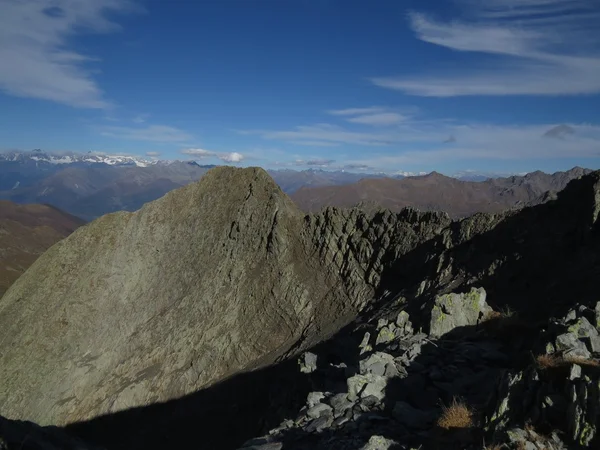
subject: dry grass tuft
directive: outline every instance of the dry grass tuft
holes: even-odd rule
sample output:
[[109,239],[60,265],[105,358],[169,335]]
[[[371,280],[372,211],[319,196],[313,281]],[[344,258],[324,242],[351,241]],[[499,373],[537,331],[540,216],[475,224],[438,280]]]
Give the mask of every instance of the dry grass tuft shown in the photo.
[[541,369],[550,369],[563,368],[575,364],[585,367],[593,367],[597,368],[600,367],[600,361],[592,359],[587,359],[582,357],[572,356],[565,356],[567,357],[552,355],[539,355],[536,359],[537,366]]
[[515,317],[515,312],[512,310],[507,306],[505,306],[499,311],[492,311],[486,314],[486,315],[483,320],[484,321],[507,319]]
[[501,312],[497,311],[491,311],[484,316],[483,321],[486,322],[484,321],[498,320],[503,318],[503,314]]
[[473,411],[465,404],[454,399],[451,405],[443,407],[442,415],[440,417],[437,422],[438,427],[446,430],[470,428],[474,426]]

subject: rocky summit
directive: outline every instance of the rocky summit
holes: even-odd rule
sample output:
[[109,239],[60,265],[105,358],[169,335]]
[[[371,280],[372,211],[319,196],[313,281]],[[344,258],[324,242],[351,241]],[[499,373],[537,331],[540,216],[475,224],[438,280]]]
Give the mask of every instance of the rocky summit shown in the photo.
[[86,225],[45,252],[0,300],[0,415],[0,448],[148,449],[181,448],[269,450],[326,448],[339,449],[550,449],[598,448],[600,327],[597,281],[600,277],[600,171],[573,180],[558,195],[540,205],[494,214],[478,214],[454,222],[446,213],[328,208],[319,213],[303,215],[262,169],[215,168],[196,183],[174,191],[134,213],[113,213]]

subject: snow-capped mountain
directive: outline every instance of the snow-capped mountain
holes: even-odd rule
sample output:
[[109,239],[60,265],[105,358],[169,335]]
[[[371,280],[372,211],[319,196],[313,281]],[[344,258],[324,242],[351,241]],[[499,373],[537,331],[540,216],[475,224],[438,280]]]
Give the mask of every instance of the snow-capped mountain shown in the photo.
[[126,155],[111,155],[94,152],[81,153],[69,152],[47,152],[37,149],[30,151],[8,152],[0,153],[0,161],[26,162],[31,161],[39,162],[58,165],[82,163],[85,164],[96,164],[101,163],[113,166],[127,165],[128,166],[147,167],[154,164],[165,163],[164,161],[145,159],[139,157]]

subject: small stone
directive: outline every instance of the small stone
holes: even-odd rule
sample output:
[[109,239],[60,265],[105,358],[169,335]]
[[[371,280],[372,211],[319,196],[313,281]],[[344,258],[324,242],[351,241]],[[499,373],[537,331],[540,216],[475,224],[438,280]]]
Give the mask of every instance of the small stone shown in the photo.
[[569,376],[569,380],[575,380],[581,378],[582,370],[581,366],[577,365],[578,364],[573,364],[570,370]]
[[382,318],[378,320],[377,329],[380,330],[382,328],[387,326],[388,324],[388,320]]
[[373,375],[372,381],[367,384],[363,390],[360,395],[363,399],[370,396],[374,396],[381,400],[385,397],[384,391],[386,386],[386,382],[385,378]]
[[310,408],[306,413],[309,418],[313,418],[313,419],[321,417],[325,415],[330,416],[332,415],[332,407],[326,404],[320,403]]
[[398,444],[397,442],[388,439],[378,435],[373,435],[369,440],[366,445],[361,448],[361,450],[388,450],[392,448],[397,448]]
[[330,401],[330,405],[331,405],[334,411],[334,417],[337,417],[343,414],[347,410],[352,407],[354,403],[349,400],[346,393],[341,393],[335,395],[331,397]]
[[369,367],[370,373],[375,374],[373,375],[384,376],[385,374],[385,366],[382,362],[377,362]]
[[394,362],[391,362],[385,365],[384,377],[388,378],[392,378],[400,376],[400,374]]
[[347,379],[348,394],[347,399],[353,402],[359,398],[360,393],[369,382],[369,378],[365,375],[359,375],[354,376]]
[[386,326],[385,326],[380,329],[376,339],[376,345],[378,345],[383,344],[391,342],[395,339],[396,339],[396,336],[393,331],[392,331]]
[[586,358],[590,358],[591,356],[584,343],[579,340],[576,335],[570,332],[559,335],[556,339],[556,348],[558,351],[562,351],[564,355],[570,356],[574,356]]
[[309,352],[305,352],[299,359],[300,371],[303,373],[310,373],[314,372],[317,368],[317,355]]
[[573,309],[571,309],[567,314],[565,317],[565,321],[568,322],[573,321],[577,319],[577,314],[575,310]]
[[412,325],[410,321],[409,314],[405,311],[400,311],[398,315],[396,320],[396,324],[399,329],[404,330],[409,324],[412,330]]
[[304,428],[307,432],[311,433],[315,432],[319,432],[328,427],[332,424],[333,420],[331,416],[322,416],[313,420]]
[[332,424],[333,427],[338,427],[349,421],[348,417],[342,416],[335,419]]
[[371,337],[369,332],[366,332],[359,346],[360,350],[361,349],[360,353],[361,355],[366,352],[372,351],[372,347],[369,343],[370,341],[370,337]]
[[380,403],[380,399],[374,395],[370,395],[361,399],[360,404],[370,409],[371,408]]
[[367,358],[360,361],[359,365],[359,369],[361,374],[365,375],[369,373],[374,374],[379,376],[383,376],[385,372],[385,368],[386,364],[394,362],[394,358],[390,355],[386,353],[380,352],[375,352]]
[[322,392],[310,392],[307,397],[307,404],[310,408],[321,402],[321,400],[325,398],[325,394]]

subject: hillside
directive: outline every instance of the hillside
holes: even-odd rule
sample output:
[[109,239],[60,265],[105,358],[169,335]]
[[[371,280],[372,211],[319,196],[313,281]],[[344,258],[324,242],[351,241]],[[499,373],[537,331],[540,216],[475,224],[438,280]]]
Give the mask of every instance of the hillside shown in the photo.
[[304,210],[310,212],[317,211],[326,206],[349,207],[361,204],[369,208],[380,207],[398,211],[405,207],[414,207],[422,210],[447,212],[453,217],[465,217],[478,212],[496,213],[518,206],[538,203],[547,191],[557,192],[563,189],[569,181],[591,171],[585,169],[575,168],[565,172],[560,172],[550,175],[540,172],[535,172],[525,176],[491,179],[482,182],[462,181],[434,172],[427,175],[400,179],[365,179],[353,184],[342,186],[318,187],[303,187],[292,195],[292,199]]
[[[42,439],[68,439],[68,434],[110,449],[210,448],[219,449],[318,449],[490,448],[484,443],[539,449],[598,448],[597,425],[597,395],[600,340],[597,327],[597,281],[600,274],[600,171],[572,181],[554,199],[533,207],[451,221],[446,213],[328,208],[305,216],[262,169],[216,168],[194,184],[176,190],[136,212],[110,214],[82,228],[43,254],[0,300],[0,414],[0,431],[16,436],[35,435]],[[468,407],[470,419],[458,427],[440,422],[455,397]],[[66,436],[55,437],[56,428],[37,429],[16,419],[31,420],[41,425],[65,425]]]
[[18,205],[8,201],[0,201],[0,298],[8,288],[45,250],[67,236],[84,223],[82,220],[49,206],[36,204]]

